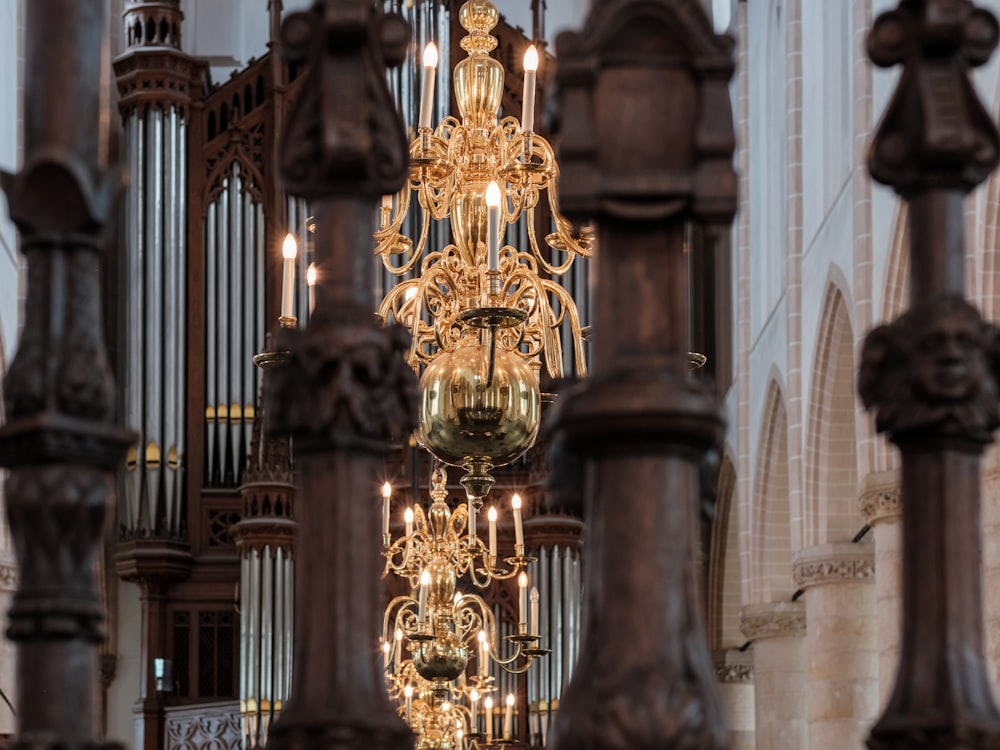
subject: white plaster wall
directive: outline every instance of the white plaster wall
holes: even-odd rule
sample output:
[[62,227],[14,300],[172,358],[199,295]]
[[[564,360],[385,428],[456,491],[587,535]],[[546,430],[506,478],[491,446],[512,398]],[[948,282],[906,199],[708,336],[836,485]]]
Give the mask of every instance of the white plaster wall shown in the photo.
[[[19,166],[19,148],[18,135],[22,114],[19,80],[21,67],[21,56],[22,0],[15,1],[0,2],[0,169],[13,173]],[[19,298],[17,238],[14,226],[10,221],[5,197],[0,200],[0,343],[6,363],[10,363],[15,350],[18,325],[18,306]]]
[[748,4],[750,73],[749,80],[749,146],[752,160],[750,172],[750,234],[753,251],[750,258],[751,310],[751,335],[755,340],[762,330],[774,321],[775,307],[784,291],[786,275],[785,251],[786,239],[785,231],[786,159],[785,52],[784,3],[780,0],[766,0]]
[[136,731],[134,711],[140,692],[142,614],[138,586],[118,580],[114,575],[118,588],[117,635],[118,648],[115,677],[108,690],[107,699],[107,738],[126,743],[126,747],[136,748],[141,747]]

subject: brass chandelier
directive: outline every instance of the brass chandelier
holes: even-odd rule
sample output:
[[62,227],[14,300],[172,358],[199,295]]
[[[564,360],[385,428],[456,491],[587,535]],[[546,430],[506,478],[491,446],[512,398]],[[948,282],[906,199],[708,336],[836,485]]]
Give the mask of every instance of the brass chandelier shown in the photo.
[[[411,164],[409,183],[396,195],[383,198],[375,251],[391,274],[400,279],[382,300],[377,314],[408,326],[413,337],[408,362],[422,374],[419,442],[440,461],[467,470],[461,482],[477,510],[494,482],[490,470],[520,457],[535,441],[540,419],[539,373],[543,363],[552,378],[564,377],[561,331],[566,329],[572,341],[576,373],[585,376],[584,334],[573,298],[557,280],[568,272],[577,258],[589,256],[593,242],[592,229],[573,236],[571,225],[559,212],[557,189],[559,171],[550,144],[533,130],[537,53],[532,46],[525,55],[525,82],[521,122],[510,116],[498,119],[504,83],[504,67],[489,55],[498,42],[491,33],[500,15],[490,0],[469,0],[459,10],[459,21],[468,33],[460,42],[468,56],[455,66],[452,83],[462,120],[448,116],[432,129],[429,123],[437,56],[432,44],[425,52],[419,127],[410,148]],[[452,242],[441,249],[429,248],[429,226],[449,219]],[[540,242],[536,230],[536,211],[545,198],[552,216],[552,230]],[[414,193],[420,209],[416,242],[403,231]],[[526,249],[504,244],[508,226],[522,224],[527,235]]]
[[[537,658],[550,652],[540,644],[537,588],[529,593],[526,566],[535,559],[525,555],[518,496],[511,498],[515,536],[514,555],[501,557],[498,550],[496,508],[490,507],[487,543],[477,536],[472,500],[451,510],[446,503],[446,471],[439,467],[432,474],[431,502],[425,515],[419,504],[405,510],[405,533],[393,540],[389,528],[391,489],[387,482],[383,489],[383,552],[386,559],[385,571],[408,579],[413,593],[393,598],[385,611],[382,638],[383,660],[390,697],[400,705],[404,718],[418,736],[416,750],[448,750],[467,747],[495,747],[513,742],[513,693],[505,697],[502,727],[494,724],[494,705],[501,706],[489,664],[495,663],[508,672],[524,673]],[[516,632],[501,639],[493,612],[476,590],[484,590],[495,582],[515,578],[518,582],[518,622]],[[471,662],[476,668],[471,676],[466,673]],[[458,590],[461,581],[468,590]]]

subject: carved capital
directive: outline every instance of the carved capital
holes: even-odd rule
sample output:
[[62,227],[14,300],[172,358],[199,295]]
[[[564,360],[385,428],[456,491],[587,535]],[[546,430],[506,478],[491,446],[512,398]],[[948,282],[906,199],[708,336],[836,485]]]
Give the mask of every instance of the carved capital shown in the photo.
[[903,70],[894,94],[873,139],[869,155],[869,166],[872,177],[906,195],[925,188],[941,187],[969,190],[984,180],[997,164],[1000,138],[992,118],[983,107],[969,78],[969,70],[986,62],[998,41],[998,24],[993,15],[965,0],[903,0],[896,9],[878,16],[868,37],[868,53],[875,64],[884,67],[902,64]]
[[871,544],[838,543],[814,546],[796,553],[793,558],[793,577],[797,585],[803,588],[817,585],[874,581],[874,558]]
[[334,3],[316,3],[311,10],[287,15],[281,29],[283,51],[290,62],[308,62],[309,71],[283,131],[279,158],[280,172],[288,192],[311,199],[340,194],[375,196],[396,191],[405,183],[408,167],[408,148],[403,124],[385,82],[386,67],[395,67],[403,61],[410,36],[409,24],[399,14],[377,12],[370,2],[351,0]]
[[890,471],[876,474],[872,474],[865,478],[859,500],[859,510],[869,525],[874,525],[882,521],[900,517],[902,510],[902,501],[899,475],[898,471]]
[[754,678],[752,653],[748,651],[741,651],[733,649],[717,652],[714,658],[716,680],[721,683],[752,683]]
[[304,331],[284,330],[277,348],[291,352],[289,365],[271,370],[267,406],[271,421],[270,430],[295,437],[297,451],[308,451],[320,446],[361,447],[381,451],[393,438],[400,439],[416,427],[419,396],[416,378],[404,359],[409,347],[409,334],[404,327],[343,327],[332,324],[314,325]]
[[1000,371],[1000,330],[983,319],[977,309],[958,295],[939,295],[902,315],[892,324],[880,326],[870,332],[863,345],[858,390],[865,407],[875,411],[876,428],[887,433],[895,443],[930,432],[983,443],[988,442],[998,423],[998,375]]
[[10,610],[8,636],[16,641],[62,638],[77,638],[96,643],[104,639],[104,616],[94,577],[94,558],[103,528],[107,499],[112,493],[112,476],[108,472],[82,466],[62,465],[21,466],[12,470],[7,483],[8,515],[11,532],[17,542],[21,579]]
[[740,613],[740,630],[750,640],[759,640],[765,638],[797,636],[804,636],[806,627],[804,602],[775,602],[763,604],[745,606]]
[[0,564],[0,592],[7,591],[15,591],[18,585],[17,566],[9,564]]

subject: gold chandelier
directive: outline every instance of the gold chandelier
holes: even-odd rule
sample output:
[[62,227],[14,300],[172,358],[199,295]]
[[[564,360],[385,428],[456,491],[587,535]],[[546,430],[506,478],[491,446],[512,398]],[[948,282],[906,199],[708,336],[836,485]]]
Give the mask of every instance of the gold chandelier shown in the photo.
[[[436,459],[466,469],[462,484],[478,509],[494,481],[489,471],[522,455],[535,442],[540,418],[539,372],[543,363],[552,378],[564,377],[561,330],[567,329],[573,345],[576,374],[585,376],[584,336],[574,300],[557,279],[568,272],[578,256],[589,256],[593,242],[592,229],[573,237],[571,225],[559,212],[557,192],[558,169],[550,143],[532,131],[537,53],[532,46],[525,55],[525,85],[521,123],[514,116],[498,120],[504,81],[504,67],[489,55],[498,42],[490,33],[500,19],[496,7],[487,0],[469,0],[460,9],[459,20],[468,33],[460,43],[469,56],[454,67],[453,86],[462,121],[448,116],[432,131],[430,113],[437,54],[432,44],[426,49],[418,134],[410,146],[411,166],[409,184],[396,195],[383,198],[375,251],[390,272],[400,279],[380,303],[379,316],[407,325],[413,337],[408,362],[422,374],[419,441]],[[440,250],[428,247],[430,223],[450,220],[452,242]],[[540,241],[536,235],[536,208],[547,198],[554,229]],[[416,242],[403,231],[414,193],[420,208],[419,231]],[[504,244],[507,227],[524,221],[527,249]]]
[[[494,677],[490,673],[491,661],[512,674],[526,671],[535,659],[550,652],[540,644],[537,588],[529,593],[526,566],[535,559],[525,555],[518,496],[511,498],[515,537],[514,556],[499,557],[496,508],[490,507],[487,544],[477,536],[473,500],[452,510],[446,505],[446,471],[439,467],[432,474],[431,503],[425,515],[420,505],[405,509],[405,533],[393,541],[389,528],[391,489],[387,482],[383,489],[383,550],[386,560],[385,571],[408,579],[412,594],[395,597],[385,609],[382,638],[383,660],[390,697],[397,702],[405,719],[417,735],[417,750],[445,750],[475,746],[493,747],[513,742],[514,694],[505,697],[502,727],[494,726],[494,704],[500,708]],[[497,580],[518,579],[519,602],[517,631],[505,638],[511,645],[504,647],[493,612],[475,589],[484,590]],[[471,659],[476,666],[474,675],[466,675]],[[458,584],[464,581],[471,590],[460,591]]]

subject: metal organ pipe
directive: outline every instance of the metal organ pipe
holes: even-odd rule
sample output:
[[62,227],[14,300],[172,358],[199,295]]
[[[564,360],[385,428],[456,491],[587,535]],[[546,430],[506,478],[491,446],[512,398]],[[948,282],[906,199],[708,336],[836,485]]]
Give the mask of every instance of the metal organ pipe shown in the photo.
[[134,353],[123,365],[125,389],[125,420],[138,428],[139,442],[129,451],[129,468],[125,481],[123,522],[125,533],[172,537],[183,523],[178,505],[183,454],[185,354],[184,350],[186,246],[186,161],[187,133],[182,114],[172,105],[148,104],[125,114],[125,154],[130,176],[125,202],[125,247],[123,268],[126,303],[124,313],[126,351]]
[[538,664],[537,674],[528,678],[528,724],[530,745],[544,745],[563,689],[569,681],[578,654],[580,625],[581,585],[579,554],[571,547],[551,547],[537,550],[537,561],[529,566],[529,575],[537,584],[540,592],[539,611],[540,630],[545,646],[552,649],[552,653]]
[[266,743],[268,730],[287,698],[290,686],[293,616],[292,611],[293,559],[285,548],[266,545],[261,549],[251,548],[241,556],[241,579],[244,583],[240,595],[241,619],[241,686],[240,699],[245,747],[256,748]]
[[217,265],[218,249],[217,233],[218,217],[218,202],[212,202],[208,207],[205,232],[206,242],[206,286],[205,290],[206,304],[205,356],[206,368],[205,481],[206,486],[218,485],[220,478],[218,466],[220,453],[218,442],[218,369],[217,360],[219,348],[218,329],[218,289],[219,285]]

